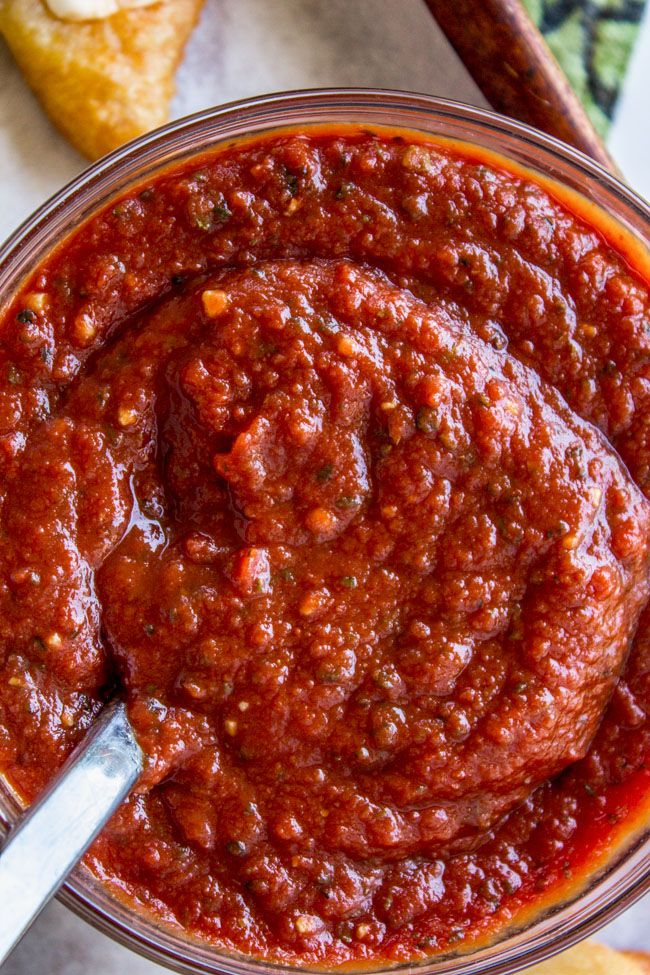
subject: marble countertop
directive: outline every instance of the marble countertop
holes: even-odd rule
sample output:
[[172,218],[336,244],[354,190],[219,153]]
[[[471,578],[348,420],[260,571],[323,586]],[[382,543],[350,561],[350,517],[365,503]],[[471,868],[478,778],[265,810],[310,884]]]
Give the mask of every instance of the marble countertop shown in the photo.
[[[238,0],[207,0],[199,29],[193,34],[178,74],[178,92],[171,111],[174,117],[237,98],[293,88],[358,85],[421,91],[485,106],[483,98],[431,18],[421,0]],[[84,161],[55,132],[24,85],[4,45],[0,44],[0,239],[5,236],[38,205],[84,167]],[[9,960],[0,969],[0,975],[152,975],[163,970],[105,938],[55,902],[47,908]],[[647,95],[650,78],[650,19],[647,15],[609,143],[611,151],[630,182],[641,193],[650,199],[650,126],[638,124],[647,114]],[[646,898],[598,935],[616,947],[650,949],[650,898]]]

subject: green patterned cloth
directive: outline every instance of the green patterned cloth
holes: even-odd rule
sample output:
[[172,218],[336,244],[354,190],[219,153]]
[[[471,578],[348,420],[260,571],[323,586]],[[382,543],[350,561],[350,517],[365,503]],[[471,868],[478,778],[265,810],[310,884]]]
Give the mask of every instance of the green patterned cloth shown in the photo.
[[597,130],[605,136],[612,117],[643,12],[646,0],[523,0],[524,4],[544,35],[547,42],[582,101]]

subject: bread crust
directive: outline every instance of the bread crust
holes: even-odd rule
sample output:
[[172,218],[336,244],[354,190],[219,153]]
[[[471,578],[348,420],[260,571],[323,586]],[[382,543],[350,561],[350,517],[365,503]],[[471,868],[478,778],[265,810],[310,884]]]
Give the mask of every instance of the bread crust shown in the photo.
[[26,79],[54,123],[76,148],[91,160],[166,122],[169,104],[174,91],[174,74],[182,55],[185,43],[197,21],[203,0],[165,0],[152,6],[125,10],[104,19],[80,22],[63,20],[52,15],[42,0],[5,0],[0,6],[0,29]]
[[650,956],[639,953],[617,951],[607,946],[589,941],[585,941],[537,966],[533,966],[530,970],[531,975],[648,975],[650,971]]

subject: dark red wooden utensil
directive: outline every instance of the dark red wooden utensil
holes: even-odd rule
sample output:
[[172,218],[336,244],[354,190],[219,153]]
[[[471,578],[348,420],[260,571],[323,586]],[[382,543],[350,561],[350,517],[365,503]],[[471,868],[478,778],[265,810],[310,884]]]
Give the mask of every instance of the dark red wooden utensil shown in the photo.
[[425,0],[438,23],[490,104],[497,111],[535,127],[581,150],[610,170],[616,171],[616,167],[566,77],[519,0]]

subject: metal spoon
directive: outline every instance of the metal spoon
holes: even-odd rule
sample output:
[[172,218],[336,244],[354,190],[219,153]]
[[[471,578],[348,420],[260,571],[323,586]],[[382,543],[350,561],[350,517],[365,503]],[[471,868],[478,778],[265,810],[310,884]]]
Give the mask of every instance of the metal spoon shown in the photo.
[[6,839],[0,852],[0,965],[65,879],[135,783],[143,769],[143,757],[122,702],[113,702],[107,705],[85,738],[73,752],[42,795],[28,810]]

